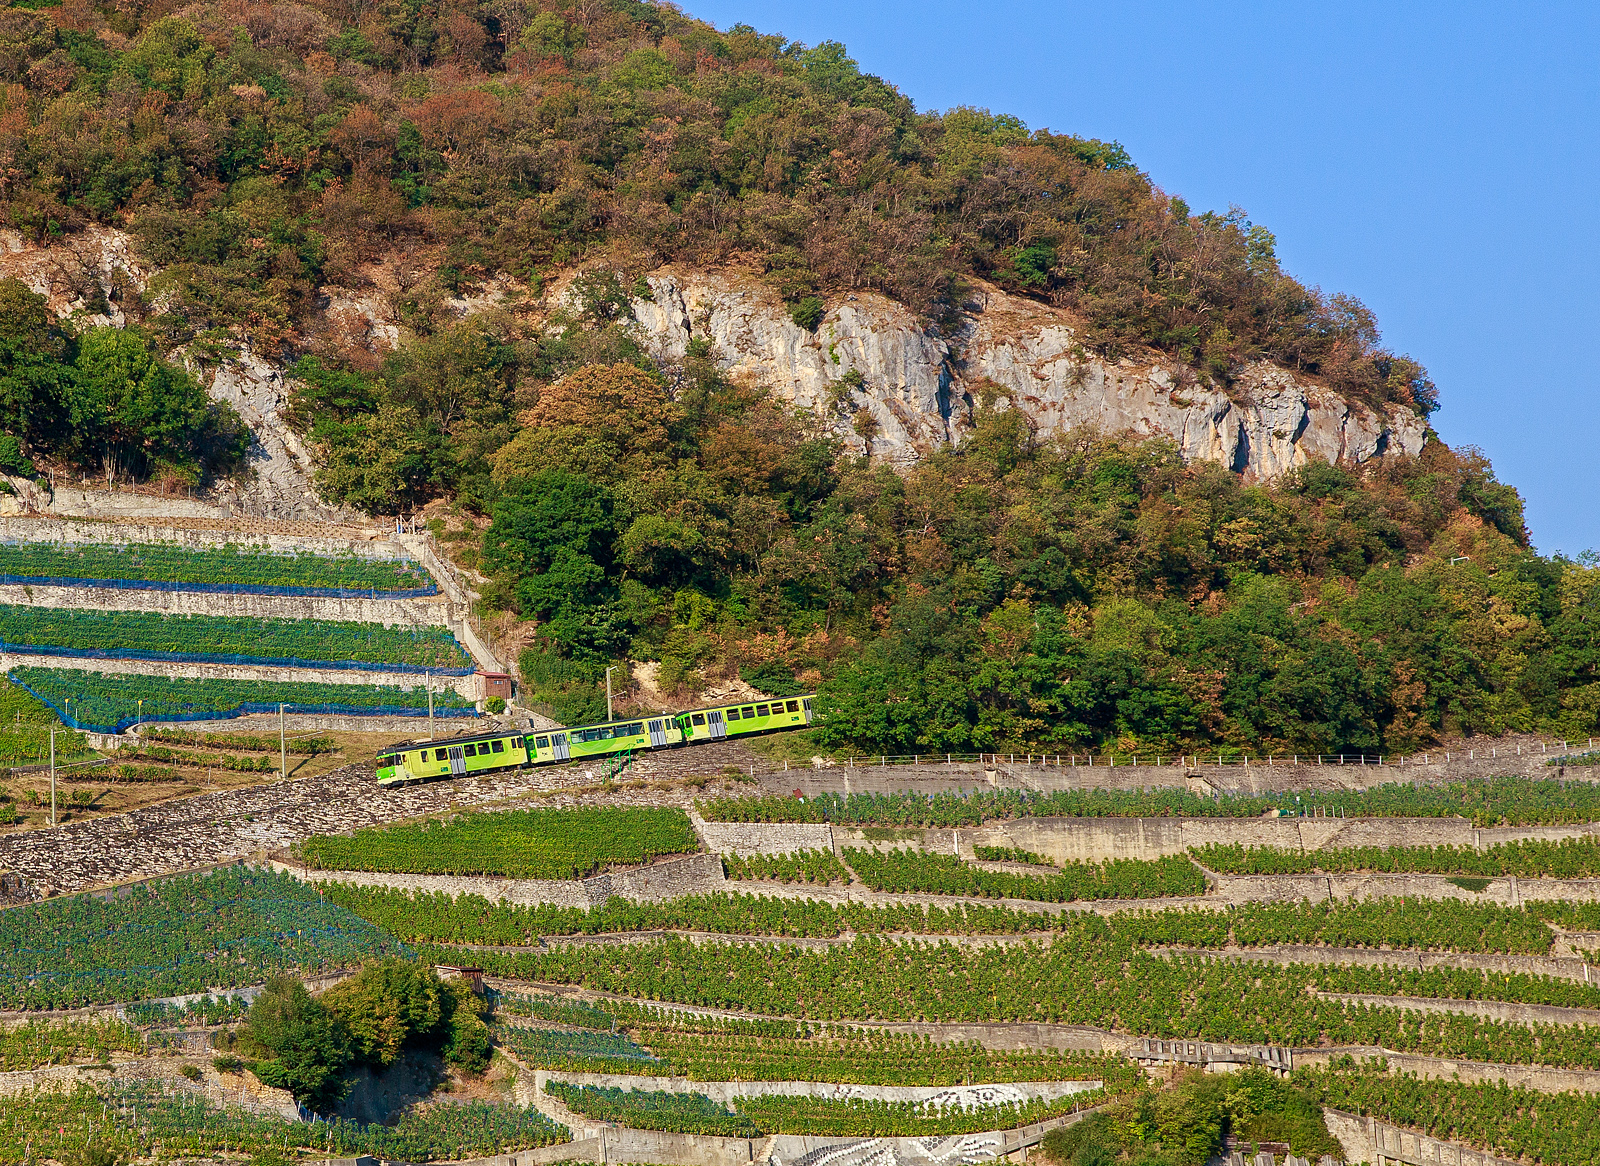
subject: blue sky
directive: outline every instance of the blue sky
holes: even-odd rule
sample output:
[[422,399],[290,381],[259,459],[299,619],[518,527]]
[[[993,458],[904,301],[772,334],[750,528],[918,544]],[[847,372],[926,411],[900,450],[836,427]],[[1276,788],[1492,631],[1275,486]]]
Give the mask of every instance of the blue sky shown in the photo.
[[843,41],[864,70],[891,80],[923,109],[975,104],[1022,117],[1031,127],[1119,140],[1157,184],[1200,211],[1238,205],[1275,233],[1283,266],[1306,283],[1356,295],[1377,312],[1388,345],[1423,362],[1440,387],[1443,404],[1433,423],[1447,443],[1478,446],[1524,495],[1535,545],[1546,554],[1600,547],[1596,454],[1600,445],[1599,354],[1589,352],[1600,311],[1600,5],[1555,3],[1513,5],[1391,3],[1003,3],[686,0],[686,10],[723,28],[741,22],[805,42]]

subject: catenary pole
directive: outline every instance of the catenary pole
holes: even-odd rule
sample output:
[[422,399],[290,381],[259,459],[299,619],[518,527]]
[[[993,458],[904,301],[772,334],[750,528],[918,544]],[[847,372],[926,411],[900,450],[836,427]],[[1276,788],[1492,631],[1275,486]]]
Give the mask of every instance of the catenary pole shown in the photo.
[[287,780],[287,764],[284,704],[280,703],[279,709],[280,715],[280,764],[281,776],[283,780]]
[[50,728],[50,772],[51,794],[51,825],[55,826],[57,822],[56,795],[56,764],[55,741],[55,727],[53,723]]

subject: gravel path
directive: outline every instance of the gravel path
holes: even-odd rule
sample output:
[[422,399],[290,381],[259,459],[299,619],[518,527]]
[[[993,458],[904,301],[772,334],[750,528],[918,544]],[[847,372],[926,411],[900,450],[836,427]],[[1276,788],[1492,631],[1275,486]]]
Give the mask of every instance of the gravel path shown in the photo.
[[[601,775],[599,763],[591,761],[580,767],[540,768],[379,790],[370,764],[349,764],[320,775],[178,799],[126,813],[0,838],[0,869],[20,875],[41,897],[74,892],[218,863],[283,848],[318,833],[337,833],[460,808],[519,801],[535,794],[547,794],[536,804],[691,804],[695,791],[630,790],[575,792],[594,785]],[[741,746],[707,746],[643,759],[620,780],[676,780],[712,771],[749,754]],[[567,787],[575,789],[572,797],[559,796]]]

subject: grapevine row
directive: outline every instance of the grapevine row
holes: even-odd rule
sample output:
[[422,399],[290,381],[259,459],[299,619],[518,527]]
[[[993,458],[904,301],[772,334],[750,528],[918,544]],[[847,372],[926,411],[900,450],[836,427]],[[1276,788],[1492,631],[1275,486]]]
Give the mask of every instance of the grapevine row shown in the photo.
[[[1600,1069],[1600,1027],[1519,1025],[1471,1017],[1341,1003],[1312,991],[1425,997],[1498,999],[1595,1007],[1600,1004],[1600,988],[1528,975],[1491,975],[1465,970],[1265,964],[1196,956],[1165,957],[1141,950],[1086,921],[1082,931],[1047,945],[1025,944],[966,948],[945,944],[895,943],[869,938],[818,951],[786,945],[701,945],[675,938],[618,948],[571,947],[521,953],[475,952],[488,971],[507,978],[579,985],[639,998],[821,1020],[1047,1021],[1090,1025],[1147,1036],[1302,1046],[1356,1044],[1479,1060]],[[446,948],[424,950],[440,963],[456,957]]]
[[635,865],[661,855],[689,853],[699,850],[699,840],[685,812],[670,808],[581,808],[569,810],[534,810],[464,814],[449,823],[430,822],[360,830],[348,835],[314,836],[296,847],[300,859],[321,869],[464,875],[496,875],[532,879],[568,879],[584,877],[610,864]]
[[1159,788],[1132,790],[1084,789],[1049,791],[980,789],[969,793],[945,792],[929,795],[913,792],[842,794],[824,793],[805,799],[779,796],[709,799],[698,806],[707,822],[805,822],[855,826],[949,828],[1029,817],[1153,817],[1254,818],[1270,812],[1294,815],[1325,811],[1349,817],[1468,817],[1477,826],[1582,824],[1600,820],[1600,783],[1505,776],[1452,782],[1436,786],[1388,783],[1364,790],[1277,792],[1249,795],[1204,796],[1181,789]]
[[152,544],[117,546],[94,544],[21,543],[0,545],[0,575],[37,579],[64,578],[111,581],[130,580],[241,586],[330,588],[374,591],[411,590],[428,587],[433,581],[419,565],[399,560],[368,558],[353,555],[279,554],[262,547],[228,545],[220,548],[195,550]]
[[[1081,917],[964,903],[948,908],[924,904],[859,904],[736,893],[686,896],[658,903],[636,903],[616,897],[599,907],[521,906],[465,893],[419,892],[334,882],[322,886],[327,898],[405,940],[509,946],[531,944],[546,936],[666,930],[800,937],[834,937],[848,934],[977,935],[1079,930]],[[1535,911],[1459,900],[1407,900],[1382,898],[1347,902],[1258,903],[1216,908],[1173,908],[1119,912],[1103,921],[1109,932],[1139,946],[1172,945],[1210,948],[1291,944],[1545,955],[1552,946],[1553,934]],[[1600,904],[1537,904],[1538,910],[1560,917],[1560,909],[1600,912]]]
[[229,617],[122,610],[69,609],[0,604],[0,645],[96,652],[115,657],[144,653],[397,664],[444,668],[472,668],[472,659],[447,628],[303,619]]

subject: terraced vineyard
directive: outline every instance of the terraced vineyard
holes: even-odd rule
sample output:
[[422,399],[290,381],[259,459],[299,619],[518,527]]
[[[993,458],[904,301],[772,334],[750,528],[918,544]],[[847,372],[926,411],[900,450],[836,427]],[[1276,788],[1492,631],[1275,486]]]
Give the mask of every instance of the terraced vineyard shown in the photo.
[[[78,724],[104,732],[142,720],[185,719],[235,715],[242,711],[276,711],[279,703],[292,706],[291,711],[350,710],[358,713],[388,711],[410,716],[427,715],[427,691],[419,686],[351,685],[288,681],[172,678],[134,674],[101,674],[82,670],[21,667],[12,670],[9,677],[58,710],[65,711]],[[469,715],[474,705],[452,691],[435,692],[433,700],[436,716]]]
[[445,627],[413,627],[308,619],[256,619],[130,611],[74,610],[0,604],[0,643],[14,652],[20,647],[90,653],[111,658],[180,659],[218,658],[267,661],[345,662],[379,666],[471,670],[473,660]]
[[1058,874],[1041,877],[980,869],[951,856],[901,849],[882,851],[846,848],[845,862],[873,890],[902,893],[915,892],[1057,902],[1103,899],[1123,899],[1203,895],[1207,886],[1203,876],[1188,859],[1181,856],[1152,860],[1110,860],[1101,864],[1070,864]]
[[[542,937],[675,930],[730,934],[821,938],[853,934],[1010,935],[1076,930],[1085,924],[1079,915],[972,904],[843,903],[753,894],[693,894],[661,903],[633,903],[615,896],[602,907],[517,906],[466,893],[458,896],[333,882],[322,885],[324,896],[407,941],[507,945],[532,945]],[[1230,907],[1124,911],[1103,918],[1103,927],[1137,945],[1211,948],[1298,944],[1473,953],[1547,955],[1556,939],[1546,920],[1578,929],[1600,917],[1600,904],[1535,903],[1523,909],[1453,900],[1412,900],[1381,898],[1356,902],[1254,903]]]
[[380,930],[337,905],[325,903],[313,889],[287,876],[231,867],[216,874],[185,877],[135,887],[125,896],[108,901],[84,895],[0,912],[0,1007],[31,1010],[68,1008],[257,984],[278,970],[330,970],[402,948]]
[[[1547,872],[1571,878],[1560,887],[1581,896],[1591,841],[1547,839],[1482,847],[1307,851],[1261,879],[1262,901],[1227,902],[1187,856],[996,870],[919,848],[914,834],[881,851],[860,846],[724,862],[752,877],[703,891],[581,908],[430,890],[429,878],[573,879],[701,847],[687,814],[649,805],[501,810],[302,839],[296,853],[313,867],[365,870],[378,885],[319,884],[246,871],[153,884],[120,899],[52,902],[0,914],[12,1007],[139,999],[260,981],[276,969],[318,970],[411,949],[422,963],[484,966],[496,991],[487,1037],[511,1063],[551,1074],[539,1104],[566,1122],[612,1121],[621,1146],[631,1130],[751,1139],[793,1132],[851,1140],[964,1136],[1106,1105],[1117,1138],[1181,1093],[1203,1111],[1206,1077],[1152,1093],[1130,1056],[1143,1038],[1292,1048],[1333,1059],[1278,1082],[1258,1072],[1233,1078],[1206,1147],[1228,1127],[1325,1151],[1334,1143],[1319,1117],[1322,1103],[1433,1130],[1476,1145],[1573,1166],[1592,1148],[1591,1092],[1514,1094],[1476,1083],[1474,1074],[1528,1071],[1587,1091],[1600,1067],[1600,976],[1582,957],[1600,915],[1600,879],[1593,900],[1502,902],[1424,872],[1416,885],[1456,896],[1278,901],[1271,888],[1308,864],[1364,870],[1515,870],[1524,897]],[[443,1124],[426,1105],[387,1128],[317,1123],[308,1150],[433,1155],[489,1152],[566,1136],[536,1109],[489,1105],[463,1126]],[[15,1036],[8,1062],[160,1055],[170,1042],[158,1026],[248,1020],[214,998],[191,1017],[165,1006],[138,1003],[125,1014],[159,1028],[124,1040],[103,1029]],[[151,1113],[146,1142],[198,1154],[222,1138],[239,1147],[277,1127],[266,1116],[210,1108],[169,1092],[137,1103]],[[1461,1081],[1422,1082],[1340,1057],[1377,1049],[1463,1074]],[[740,1083],[815,1082],[815,1091],[868,1091],[851,1099],[809,1095],[797,1085],[758,1097]],[[1262,863],[1258,850],[1204,851],[1221,866]],[[1043,858],[1021,846],[1000,846],[984,862]],[[1455,1105],[1484,1118],[1475,1132],[1438,1107]],[[935,1090],[943,1102],[879,1094],[883,1089]],[[566,894],[538,883],[504,883],[507,893]],[[0,1104],[0,1121],[31,1129],[33,1119]],[[1184,905],[1146,903],[1164,890],[1194,897]],[[1113,1051],[1064,1051],[1061,1036]],[[1066,1093],[1072,1083],[1097,1081],[1105,1093]],[[1240,1100],[1257,1083],[1277,1100]],[[87,1106],[63,1118],[95,1127]],[[113,1124],[104,1135],[130,1138],[137,1127]],[[1483,875],[1447,876],[1478,888]],[[422,887],[381,886],[385,875]],[[94,1094],[115,1110],[116,1090]],[[1046,837],[1030,824],[1017,837]]]
[[[49,761],[50,725],[59,722],[54,712],[44,703],[16,685],[0,682],[0,766],[43,764]],[[81,733],[65,730],[56,733],[56,747],[58,760],[63,762],[95,757]]]
[[672,809],[602,809],[567,811],[533,810],[488,814],[469,814],[448,823],[431,822],[360,831],[350,836],[314,837],[299,846],[299,856],[323,869],[445,874],[497,875],[534,879],[566,879],[583,877],[609,865],[639,864],[657,856],[695,852],[700,845],[685,813]]
[[825,793],[809,798],[775,796],[714,798],[697,804],[706,821],[831,823],[850,826],[952,828],[1030,817],[1114,817],[1257,818],[1270,811],[1293,815],[1324,813],[1342,817],[1467,817],[1477,827],[1568,824],[1600,821],[1600,783],[1508,777],[1493,777],[1428,785],[1397,781],[1362,790],[1277,792],[1254,795],[1223,794],[1208,797],[1177,788],[1136,790],[1070,788],[1047,791],[1020,789],[978,790],[967,793]]
[[434,582],[419,565],[399,560],[310,553],[281,554],[262,547],[231,544],[212,549],[191,549],[155,544],[108,545],[29,542],[0,544],[0,582],[41,584],[55,580],[76,580],[112,585],[119,581],[158,583],[201,589],[307,589],[377,593],[434,588]]

